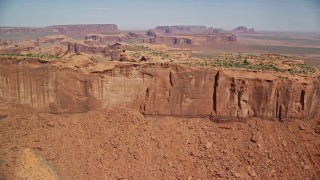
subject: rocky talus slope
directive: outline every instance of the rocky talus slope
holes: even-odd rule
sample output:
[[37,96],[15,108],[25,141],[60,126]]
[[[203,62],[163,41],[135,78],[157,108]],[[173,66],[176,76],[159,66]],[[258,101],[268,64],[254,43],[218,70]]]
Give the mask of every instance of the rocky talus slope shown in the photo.
[[207,119],[195,118],[151,117],[144,117],[138,112],[118,107],[101,111],[91,111],[86,113],[66,114],[48,114],[44,113],[12,115],[0,120],[0,179],[62,179],[181,179],[315,179],[319,178],[320,158],[319,154],[320,134],[320,120],[305,121],[299,120],[288,122],[269,121],[253,118],[243,123],[238,122],[222,123],[214,123]]

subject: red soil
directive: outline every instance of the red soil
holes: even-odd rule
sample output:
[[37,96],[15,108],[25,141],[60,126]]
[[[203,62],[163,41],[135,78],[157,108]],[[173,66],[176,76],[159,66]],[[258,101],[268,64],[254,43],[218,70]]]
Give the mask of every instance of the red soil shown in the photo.
[[0,178],[9,179],[21,178],[21,172],[17,173],[19,165],[18,157],[29,148],[48,161],[47,166],[53,168],[60,179],[213,179],[217,178],[224,179],[233,178],[246,179],[306,179],[319,178],[320,160],[320,120],[303,121],[297,120],[286,122],[270,121],[258,119],[251,119],[244,123],[234,122],[221,124],[198,118],[184,119],[169,117],[145,117],[136,111],[118,108],[101,111],[93,111],[86,113],[58,115],[48,114],[36,114],[10,115],[0,120]]

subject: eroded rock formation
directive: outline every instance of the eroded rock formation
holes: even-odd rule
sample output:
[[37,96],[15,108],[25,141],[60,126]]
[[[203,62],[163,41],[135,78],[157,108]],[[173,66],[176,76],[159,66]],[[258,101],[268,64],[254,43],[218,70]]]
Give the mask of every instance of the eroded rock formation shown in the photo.
[[134,32],[130,32],[129,31],[128,36],[134,38],[138,38],[142,35],[141,34]]
[[178,34],[188,34],[201,33],[206,31],[208,27],[204,26],[187,25],[183,25],[181,26],[157,26],[154,30],[157,32],[161,33]]
[[76,53],[80,53],[93,54],[98,55],[98,54],[106,56],[110,56],[112,60],[120,60],[121,56],[121,53],[123,53],[125,49],[125,46],[119,43],[111,44],[113,45],[101,46],[91,46],[84,43],[78,42],[69,42],[68,45],[68,52]]
[[249,28],[244,26],[240,26],[236,28],[231,31],[235,33],[248,34],[255,34],[256,33],[254,29],[255,28]]
[[40,47],[38,42],[35,40],[27,40],[14,44],[9,44],[4,46],[0,46],[0,53],[3,54],[14,54],[25,53],[37,51],[40,51]]
[[61,68],[53,63],[42,62],[36,59],[21,60],[2,58],[0,62],[0,99],[20,104],[38,111],[56,113],[86,112],[90,110],[101,109],[111,106],[121,106],[138,109],[144,114],[157,115],[184,116],[205,116],[217,121],[243,119],[250,117],[258,117],[281,120],[296,118],[305,119],[314,117],[319,112],[320,94],[319,76],[311,77],[289,76],[282,78],[261,72],[254,72],[223,70],[219,70],[211,68],[193,68],[170,64],[155,65],[147,64],[127,64],[117,63],[104,65],[99,69],[92,67],[88,74],[78,70],[67,68]]
[[68,45],[68,51],[71,52],[75,53],[79,53],[83,52],[81,53],[93,54],[91,53],[97,54],[101,53],[104,54],[105,50],[105,48],[104,47],[96,46],[90,46],[84,43],[78,42],[69,42]]
[[238,37],[234,34],[228,33],[218,33],[216,34],[200,34],[194,35],[174,36],[170,36],[156,35],[155,37],[151,38],[150,39],[150,43],[156,43],[170,45],[199,45],[212,44],[222,42],[236,42]]
[[6,46],[11,45],[11,41],[7,40],[4,40],[0,39],[0,46]]
[[96,34],[87,34],[85,38],[85,43],[90,45],[94,45],[99,44],[97,45],[105,44],[109,44],[117,42],[121,42],[130,38],[126,35],[122,34],[112,34],[108,35]]
[[73,39],[64,35],[51,35],[53,36],[48,36],[40,38],[37,38],[37,42],[40,43],[50,43],[55,44],[53,43],[59,44],[63,44],[65,45],[69,42],[74,40]]

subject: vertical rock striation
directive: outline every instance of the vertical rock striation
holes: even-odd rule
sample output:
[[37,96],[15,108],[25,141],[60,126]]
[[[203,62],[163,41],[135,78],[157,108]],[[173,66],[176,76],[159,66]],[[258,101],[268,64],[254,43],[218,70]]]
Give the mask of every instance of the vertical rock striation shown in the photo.
[[86,73],[79,70],[67,68],[59,68],[54,65],[33,59],[26,60],[8,59],[0,59],[0,98],[8,102],[21,104],[27,107],[31,107],[35,111],[57,113],[85,112],[91,110],[102,109],[109,106],[120,106],[138,109],[144,114],[155,115],[182,116],[187,117],[200,116],[209,117],[213,120],[218,121],[239,120],[251,117],[257,117],[280,120],[293,119],[304,119],[313,118],[320,110],[319,77],[302,77],[298,76],[276,77],[270,73],[221,70],[210,68],[193,68],[176,65],[163,64],[159,65],[118,64],[113,67],[98,72]]

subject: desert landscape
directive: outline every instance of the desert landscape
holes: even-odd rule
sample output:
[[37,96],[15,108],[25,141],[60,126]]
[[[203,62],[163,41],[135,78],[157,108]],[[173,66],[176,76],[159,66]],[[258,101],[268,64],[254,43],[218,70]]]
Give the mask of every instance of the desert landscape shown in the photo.
[[265,31],[239,24],[233,28],[214,27],[203,25],[158,25],[151,28],[137,29],[121,29],[117,24],[107,23],[74,24],[52,25],[32,27],[0,26],[0,179],[176,179],[320,179],[320,32]]

